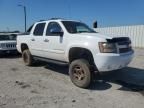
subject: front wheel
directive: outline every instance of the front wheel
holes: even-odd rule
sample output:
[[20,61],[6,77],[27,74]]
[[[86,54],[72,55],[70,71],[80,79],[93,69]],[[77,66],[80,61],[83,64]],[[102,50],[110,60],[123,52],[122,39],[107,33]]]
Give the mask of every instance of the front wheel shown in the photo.
[[90,66],[87,60],[83,59],[77,59],[79,60],[74,60],[70,65],[69,70],[69,74],[72,82],[77,86],[82,88],[86,88],[90,85],[91,81],[91,75]]
[[22,52],[22,57],[24,62],[26,66],[32,66],[34,61],[32,56],[29,50],[27,49]]

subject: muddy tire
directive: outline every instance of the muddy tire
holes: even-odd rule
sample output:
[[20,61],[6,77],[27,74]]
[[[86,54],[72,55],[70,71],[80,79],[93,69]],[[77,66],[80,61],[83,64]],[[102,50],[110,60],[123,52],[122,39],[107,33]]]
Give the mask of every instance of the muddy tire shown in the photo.
[[90,66],[87,60],[83,59],[77,59],[79,60],[74,60],[70,65],[69,69],[69,73],[71,80],[73,83],[75,85],[81,88],[85,88],[89,87],[89,86],[91,82],[91,78],[92,80],[91,75]]
[[32,66],[34,61],[32,56],[29,50],[27,49],[22,52],[22,57],[24,62],[26,66]]

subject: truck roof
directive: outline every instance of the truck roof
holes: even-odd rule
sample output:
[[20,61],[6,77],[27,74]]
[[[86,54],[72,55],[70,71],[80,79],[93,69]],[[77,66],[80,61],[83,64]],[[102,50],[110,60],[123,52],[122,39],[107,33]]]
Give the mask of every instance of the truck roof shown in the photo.
[[81,21],[74,20],[70,20],[62,18],[53,18],[46,20],[41,20],[37,22],[41,22],[52,21],[74,21],[79,22]]

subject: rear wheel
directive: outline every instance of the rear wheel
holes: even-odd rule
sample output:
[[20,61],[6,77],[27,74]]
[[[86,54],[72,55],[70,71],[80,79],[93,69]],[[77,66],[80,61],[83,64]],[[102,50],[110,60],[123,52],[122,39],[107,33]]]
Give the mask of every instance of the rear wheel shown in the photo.
[[27,49],[22,52],[22,57],[24,62],[26,66],[32,66],[34,61],[32,56],[29,50]]
[[92,77],[91,79],[91,75],[90,66],[87,60],[83,59],[77,59],[79,60],[75,60],[70,64],[69,73],[71,80],[75,85],[82,88],[86,88],[90,85]]

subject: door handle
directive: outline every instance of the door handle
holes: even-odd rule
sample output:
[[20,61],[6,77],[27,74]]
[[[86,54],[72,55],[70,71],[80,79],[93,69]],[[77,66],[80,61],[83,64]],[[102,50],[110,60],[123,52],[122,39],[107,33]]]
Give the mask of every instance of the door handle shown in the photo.
[[35,41],[34,37],[33,39],[32,37],[31,41]]
[[48,39],[44,39],[44,42],[49,42],[49,40]]

